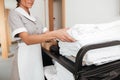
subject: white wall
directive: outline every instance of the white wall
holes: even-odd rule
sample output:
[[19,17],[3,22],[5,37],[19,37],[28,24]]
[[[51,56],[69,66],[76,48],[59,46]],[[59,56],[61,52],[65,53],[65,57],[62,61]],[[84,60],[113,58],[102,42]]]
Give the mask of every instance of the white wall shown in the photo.
[[116,18],[119,18],[120,14],[119,12],[120,10],[120,1],[118,0],[65,0],[66,2],[65,1],[66,5],[65,4],[66,11],[65,13],[66,17],[66,26],[70,26],[68,27],[75,26],[73,25],[80,23],[78,24],[83,23],[95,23],[106,22]]
[[16,4],[16,0],[4,0],[6,10],[7,9],[14,9],[15,8],[17,3]]
[[44,6],[44,0],[35,0],[35,2],[31,10],[31,13],[35,16],[39,17],[43,26],[46,26],[45,21],[45,13],[44,9],[45,11]]

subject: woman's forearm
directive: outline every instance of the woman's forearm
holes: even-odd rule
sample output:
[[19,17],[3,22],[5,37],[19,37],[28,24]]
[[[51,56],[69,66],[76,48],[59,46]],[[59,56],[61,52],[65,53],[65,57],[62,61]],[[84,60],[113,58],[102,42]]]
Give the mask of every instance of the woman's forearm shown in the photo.
[[56,37],[54,32],[52,32],[54,31],[50,32],[38,35],[28,35],[30,34],[23,32],[24,33],[20,33],[20,35],[19,35],[26,44],[28,45],[40,43],[53,39],[57,38]]
[[68,42],[72,42],[77,41],[70,36],[69,35],[66,31],[68,29],[59,29],[61,30],[57,30],[49,32],[43,34],[35,35],[30,35],[26,32],[23,32],[19,34],[19,36],[25,43],[29,45],[32,44],[40,43],[53,39],[60,39],[62,41]]

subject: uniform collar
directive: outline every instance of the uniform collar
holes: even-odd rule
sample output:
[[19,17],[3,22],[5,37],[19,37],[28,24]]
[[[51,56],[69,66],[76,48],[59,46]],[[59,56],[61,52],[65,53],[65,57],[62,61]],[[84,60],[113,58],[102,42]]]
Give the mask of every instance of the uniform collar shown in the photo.
[[36,20],[33,16],[28,14],[23,8],[19,7],[14,10],[18,12],[21,14],[32,21],[34,21],[35,23]]

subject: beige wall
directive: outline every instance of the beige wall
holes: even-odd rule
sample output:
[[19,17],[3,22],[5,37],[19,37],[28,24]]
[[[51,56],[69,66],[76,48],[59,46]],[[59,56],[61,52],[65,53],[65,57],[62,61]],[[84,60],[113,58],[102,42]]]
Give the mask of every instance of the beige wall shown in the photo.
[[61,22],[62,18],[62,0],[54,0],[54,18],[55,16],[54,22],[54,26],[55,28],[53,29],[58,29],[62,27],[62,20]]
[[[65,13],[66,17],[65,18],[66,26],[72,27],[73,26],[76,24],[85,23],[98,23],[105,22],[116,19],[120,17],[120,1],[118,0],[65,0],[65,11],[66,9]],[[49,26],[48,11],[48,0],[35,0],[35,4],[31,10],[32,13],[40,18],[41,22],[44,25],[42,26],[47,26],[47,27]],[[57,15],[59,14],[56,13],[60,13],[57,9],[61,8],[60,7],[60,2],[57,0],[55,0],[54,4],[55,10],[54,8],[54,12],[56,19],[55,26],[59,28],[58,26],[62,26],[59,24],[62,23],[58,20],[56,20],[62,17]],[[11,7],[12,9],[14,6],[12,6],[14,4],[15,5],[15,0],[4,0],[6,1],[8,6],[6,7],[11,6],[13,7]],[[12,2],[12,5],[11,4]]]
[[66,26],[70,26],[69,27],[76,25],[74,24],[87,23],[96,23],[105,22],[110,20],[115,19],[120,17],[120,0],[65,0],[66,4],[65,6],[66,12],[65,11],[66,15],[65,13],[66,17]]

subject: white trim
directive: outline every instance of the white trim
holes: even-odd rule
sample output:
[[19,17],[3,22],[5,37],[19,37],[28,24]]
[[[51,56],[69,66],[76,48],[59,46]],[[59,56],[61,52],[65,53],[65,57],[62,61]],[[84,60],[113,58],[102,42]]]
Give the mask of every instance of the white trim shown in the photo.
[[14,10],[18,12],[27,18],[33,21],[36,21],[36,18],[32,16],[32,14],[29,15],[23,8],[19,7]]
[[12,36],[12,38],[15,38],[15,35],[22,32],[27,32],[27,30],[26,29],[22,27],[23,28],[19,28],[13,31]]

